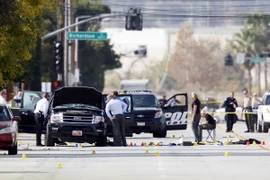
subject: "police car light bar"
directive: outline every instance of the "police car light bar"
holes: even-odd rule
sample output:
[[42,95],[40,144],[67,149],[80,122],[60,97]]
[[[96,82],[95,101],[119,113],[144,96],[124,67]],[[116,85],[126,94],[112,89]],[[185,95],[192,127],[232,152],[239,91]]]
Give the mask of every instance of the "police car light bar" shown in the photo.
[[127,91],[123,90],[125,91],[120,91],[119,94],[129,94],[142,93],[152,93],[152,91],[150,90],[129,90],[131,91],[125,90]]

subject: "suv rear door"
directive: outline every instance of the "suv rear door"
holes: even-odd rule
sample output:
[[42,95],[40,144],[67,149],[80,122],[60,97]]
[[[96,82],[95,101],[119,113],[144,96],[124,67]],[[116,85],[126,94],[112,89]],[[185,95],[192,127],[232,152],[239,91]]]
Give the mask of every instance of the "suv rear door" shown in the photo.
[[187,93],[178,93],[180,94],[176,94],[169,98],[166,104],[162,106],[163,111],[165,112],[165,116],[166,120],[167,130],[184,130],[187,128],[187,124],[188,106],[188,100]]
[[23,92],[21,102],[20,112],[19,112],[21,119],[19,127],[21,131],[22,130],[25,131],[25,128],[33,128],[30,130],[35,130],[35,123],[34,114],[33,112],[36,104],[41,98],[42,100],[43,93],[38,91],[30,91],[26,90],[24,91]]

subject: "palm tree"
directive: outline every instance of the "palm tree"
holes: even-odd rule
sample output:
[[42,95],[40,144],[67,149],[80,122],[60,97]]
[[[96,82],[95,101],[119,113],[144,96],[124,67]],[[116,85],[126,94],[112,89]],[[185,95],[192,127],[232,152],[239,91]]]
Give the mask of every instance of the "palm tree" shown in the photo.
[[241,52],[246,54],[246,59],[243,65],[243,66],[248,72],[248,89],[250,93],[252,89],[252,80],[251,71],[255,64],[250,61],[251,56],[252,57],[256,57],[256,53],[254,50],[254,46],[253,42],[254,40],[254,36],[253,34],[248,27],[244,27],[240,32],[235,34],[230,44],[231,47],[235,54]]

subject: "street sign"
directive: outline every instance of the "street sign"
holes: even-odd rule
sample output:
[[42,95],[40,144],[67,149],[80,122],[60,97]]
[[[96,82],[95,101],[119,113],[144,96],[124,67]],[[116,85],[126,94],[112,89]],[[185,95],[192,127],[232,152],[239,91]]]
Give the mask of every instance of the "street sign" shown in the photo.
[[245,53],[237,53],[236,58],[236,63],[241,64],[243,64],[245,60]]
[[260,63],[265,62],[265,59],[261,58],[250,58],[250,61],[253,63]]
[[68,32],[67,35],[67,39],[70,40],[107,40],[107,33],[105,32],[83,32],[79,31],[81,32]]

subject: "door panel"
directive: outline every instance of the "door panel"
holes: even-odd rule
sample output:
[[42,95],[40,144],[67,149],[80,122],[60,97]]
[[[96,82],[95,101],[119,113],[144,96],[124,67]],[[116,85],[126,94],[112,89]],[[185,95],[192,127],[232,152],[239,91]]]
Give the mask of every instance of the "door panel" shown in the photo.
[[179,94],[176,94],[169,98],[167,102],[162,108],[165,113],[166,120],[167,130],[171,130],[186,129],[187,127],[188,106],[188,100],[187,93],[183,93]]

